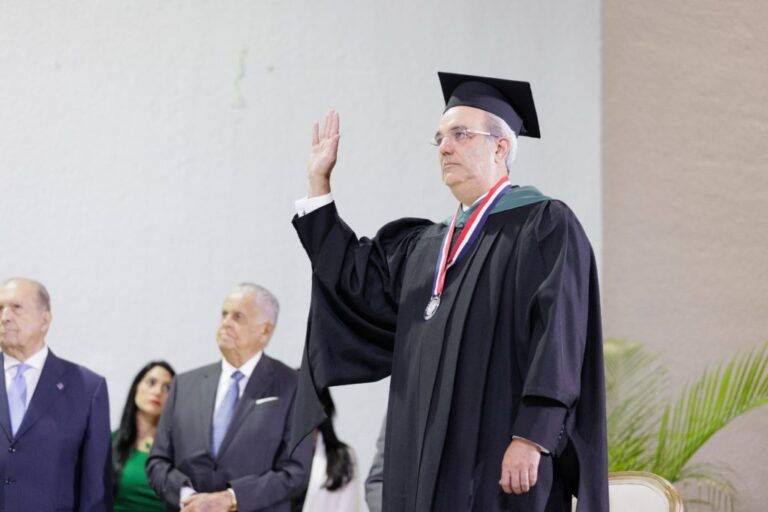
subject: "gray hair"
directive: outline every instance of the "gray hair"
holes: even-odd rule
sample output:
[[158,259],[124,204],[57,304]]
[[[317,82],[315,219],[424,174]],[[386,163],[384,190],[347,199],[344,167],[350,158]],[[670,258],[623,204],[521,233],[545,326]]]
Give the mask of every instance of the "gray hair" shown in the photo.
[[501,118],[493,113],[487,112],[489,126],[488,131],[494,135],[510,139],[510,145],[509,150],[506,156],[505,162],[508,174],[510,172],[512,165],[516,158],[518,146],[517,136],[507,123]]
[[49,292],[43,284],[35,280],[21,277],[14,277],[6,280],[2,285],[4,287],[14,282],[21,282],[29,284],[35,287],[37,291],[37,297],[38,305],[45,311],[51,312],[51,301]]
[[253,295],[257,306],[262,313],[267,316],[268,320],[276,327],[280,307],[277,298],[267,289],[259,285],[248,282],[243,282],[236,286],[232,291]]

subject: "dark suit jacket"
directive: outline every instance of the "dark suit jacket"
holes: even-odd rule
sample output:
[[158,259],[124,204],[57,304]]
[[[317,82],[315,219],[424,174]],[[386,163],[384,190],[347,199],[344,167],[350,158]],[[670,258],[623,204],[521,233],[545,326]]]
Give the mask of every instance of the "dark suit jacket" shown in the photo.
[[[0,379],[0,501],[0,510],[7,512],[33,511],[37,512],[70,511],[112,511],[111,455],[108,396],[105,379],[83,367],[61,359],[49,351],[33,396],[15,437],[11,433],[9,410],[4,377]],[[0,353],[0,369],[5,358]]]
[[385,449],[386,425],[386,415],[384,416],[379,435],[376,442],[376,452],[367,478],[365,482],[365,500],[368,506],[370,512],[381,512],[383,504],[383,485],[384,471]]
[[[237,404],[232,421],[215,460],[210,453],[213,411],[222,364],[217,363],[179,375],[175,378],[161,418],[147,464],[147,473],[150,486],[165,500],[167,510],[178,510],[181,486],[189,485],[199,492],[216,492],[231,486],[237,497],[240,512],[260,510],[290,511],[290,498],[306,486],[312,454],[311,438],[299,446],[291,458],[287,450],[298,373],[282,363],[263,354]],[[261,401],[272,396],[278,399]]]

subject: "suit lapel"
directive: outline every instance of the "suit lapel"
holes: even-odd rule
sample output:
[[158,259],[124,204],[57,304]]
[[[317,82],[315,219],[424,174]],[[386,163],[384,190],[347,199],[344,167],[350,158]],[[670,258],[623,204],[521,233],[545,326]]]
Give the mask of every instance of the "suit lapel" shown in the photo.
[[3,372],[2,378],[0,378],[0,426],[5,434],[9,442],[12,441],[13,437],[11,433],[10,416],[5,382],[4,363],[4,354],[0,353],[0,368]]
[[212,439],[212,425],[215,403],[216,393],[221,372],[221,364],[210,365],[200,381],[198,393],[201,400],[201,406],[197,407],[198,419],[197,423],[202,425],[202,434],[204,438],[205,445],[210,451]]
[[64,395],[67,389],[69,383],[67,379],[68,368],[60,358],[56,357],[50,350],[41,372],[40,378],[36,387],[28,408],[19,427],[15,437],[20,438],[50,407],[54,402]]
[[238,401],[231,421],[219,450],[219,458],[225,452],[238,429],[243,422],[247,417],[256,407],[255,400],[260,398],[267,392],[272,381],[272,360],[263,353],[251,376],[247,384],[242,396]]

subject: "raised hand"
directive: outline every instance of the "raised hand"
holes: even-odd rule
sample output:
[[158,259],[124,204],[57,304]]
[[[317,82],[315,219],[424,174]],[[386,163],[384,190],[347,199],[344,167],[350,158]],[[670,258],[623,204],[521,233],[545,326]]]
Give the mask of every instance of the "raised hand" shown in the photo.
[[339,114],[332,110],[327,113],[321,130],[318,123],[313,124],[312,141],[312,147],[308,167],[309,192],[307,197],[312,197],[326,194],[330,192],[330,176],[336,162],[339,138]]

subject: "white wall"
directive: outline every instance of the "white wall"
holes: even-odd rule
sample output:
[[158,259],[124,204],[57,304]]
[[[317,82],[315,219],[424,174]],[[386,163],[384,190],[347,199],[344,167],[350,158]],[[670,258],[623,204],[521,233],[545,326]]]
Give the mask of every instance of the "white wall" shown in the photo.
[[[768,145],[768,33],[757,20],[768,20],[768,4],[763,0],[745,0],[737,3],[697,0],[632,2],[613,0],[604,2],[604,161],[605,211],[604,331],[607,336],[639,340],[658,353],[671,371],[671,395],[717,364],[764,343],[768,334],[768,273],[766,265],[768,249]],[[734,470],[720,473],[734,482],[738,500],[735,512],[766,511],[768,472],[768,407],[762,407],[739,418],[714,435],[692,459],[693,464],[721,464]],[[690,500],[696,495],[692,485],[682,489]]]
[[[3,2],[0,19],[0,279],[19,274],[43,280],[52,292],[55,320],[48,341],[55,352],[107,375],[112,398],[112,420],[116,424],[132,374],[150,358],[166,358],[182,371],[217,359],[214,335],[221,300],[232,284],[249,279],[270,287],[282,301],[283,313],[269,353],[292,365],[299,365],[309,296],[309,266],[290,225],[293,200],[303,195],[311,123],[333,107],[341,112],[343,135],[334,188],[343,216],[361,233],[371,234],[385,221],[404,215],[442,219],[454,210],[454,200],[440,183],[435,150],[428,143],[443,108],[436,70],[531,80],[544,139],[523,139],[512,181],[539,186],[545,193],[565,199],[578,212],[598,252],[601,246],[600,135],[600,10],[599,1],[392,1],[388,2],[206,1],[65,2],[40,0],[33,2]],[[337,390],[339,436],[357,448],[361,467],[367,471],[386,398],[386,382]]]

